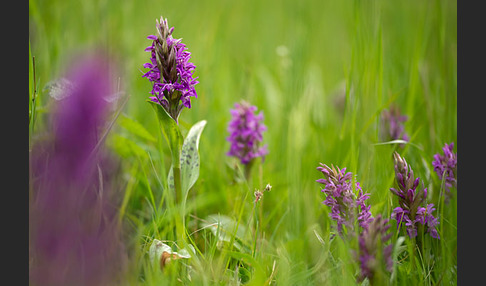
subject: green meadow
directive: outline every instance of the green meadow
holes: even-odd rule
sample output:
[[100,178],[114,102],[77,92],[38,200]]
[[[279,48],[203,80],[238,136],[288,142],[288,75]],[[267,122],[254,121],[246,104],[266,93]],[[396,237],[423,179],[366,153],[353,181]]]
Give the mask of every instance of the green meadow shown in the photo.
[[[427,202],[435,204],[440,240],[424,235],[420,248],[390,219],[394,261],[393,272],[387,274],[384,285],[457,285],[457,190],[453,188],[451,201],[444,201],[444,188],[432,165],[434,154],[441,153],[445,143],[457,142],[457,1],[230,1],[220,0],[198,1],[87,1],[29,0],[29,114],[33,114],[29,126],[30,145],[47,130],[54,99],[48,84],[62,77],[72,59],[82,52],[97,49],[107,51],[116,61],[117,90],[121,96],[104,144],[118,159],[117,208],[129,262],[117,285],[368,285],[370,281],[356,282],[361,267],[352,250],[357,250],[357,241],[346,241],[337,234],[335,221],[330,218],[331,209],[324,204],[323,185],[315,182],[324,176],[316,169],[321,163],[347,169],[370,197],[371,214],[390,218],[398,200],[389,189],[396,186],[392,153],[396,151],[405,158],[428,191]],[[191,100],[192,107],[183,109],[179,118],[180,131],[186,137],[191,126],[202,119],[207,121],[199,140],[199,177],[182,201],[176,204],[167,179],[171,164],[171,153],[154,110],[147,101],[153,84],[141,76],[148,70],[142,67],[151,57],[144,49],[152,43],[145,37],[156,34],[155,23],[162,15],[174,29],[173,35],[187,45],[199,84],[195,86],[198,97]],[[243,176],[244,166],[235,158],[226,155],[230,146],[227,129],[235,103],[246,100],[263,112],[267,131],[263,133],[263,143],[268,145],[269,154],[254,163],[249,180]],[[153,239],[161,240],[176,252],[185,245],[173,230],[182,224],[188,242],[195,250],[191,257],[171,261],[162,269],[148,257]],[[403,125],[410,139],[405,145],[383,140],[380,136],[380,114],[392,106],[398,106],[407,119]],[[273,187],[255,204],[255,190],[263,190],[268,183]]]

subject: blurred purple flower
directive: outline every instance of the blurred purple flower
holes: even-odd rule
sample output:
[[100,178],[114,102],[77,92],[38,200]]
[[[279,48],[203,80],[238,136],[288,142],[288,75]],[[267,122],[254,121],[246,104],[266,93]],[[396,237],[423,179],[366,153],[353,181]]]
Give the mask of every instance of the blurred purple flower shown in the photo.
[[404,224],[410,238],[417,236],[417,222],[427,227],[427,231],[433,238],[439,238],[435,227],[438,223],[432,214],[433,208],[433,204],[429,204],[427,213],[424,213],[425,208],[421,207],[427,196],[427,189],[417,188],[420,182],[420,178],[415,178],[412,169],[402,157],[396,152],[392,155],[394,156],[396,183],[399,188],[390,188],[390,191],[398,197],[399,206],[394,209],[391,217],[397,221],[397,229]]
[[330,217],[337,222],[337,228],[340,235],[344,234],[343,225],[348,230],[348,234],[351,234],[354,230],[354,225],[356,220],[361,228],[365,229],[372,220],[373,222],[373,218],[370,212],[370,206],[365,205],[365,201],[369,198],[369,194],[363,194],[362,188],[360,186],[359,182],[356,182],[355,187],[358,192],[357,196],[353,190],[352,179],[352,173],[346,172],[346,168],[340,169],[333,166],[331,168],[324,164],[320,163],[321,166],[316,168],[323,173],[324,178],[315,181],[325,185],[325,189],[320,190],[326,194],[326,198],[322,203],[332,208],[331,211]]
[[443,148],[443,155],[439,154],[434,154],[434,159],[432,163],[434,170],[437,174],[442,182],[444,175],[445,177],[446,202],[450,199],[451,195],[450,190],[452,187],[457,188],[457,181],[456,177],[457,169],[457,154],[453,152],[454,143],[453,142],[449,144],[445,144]]
[[191,97],[198,97],[194,86],[199,82],[193,76],[195,65],[189,61],[191,53],[187,51],[186,45],[181,42],[182,39],[175,39],[172,37],[173,27],[169,28],[167,19],[161,17],[160,22],[156,20],[157,35],[151,35],[146,38],[153,41],[151,45],[144,50],[151,53],[150,62],[142,66],[150,69],[142,76],[149,79],[153,84],[151,101],[161,104],[176,122],[183,107],[191,108]]
[[388,223],[390,219],[383,219],[380,213],[373,221],[369,223],[367,227],[363,230],[359,236],[359,260],[361,271],[360,275],[358,277],[358,282],[362,281],[366,278],[370,280],[370,285],[374,285],[374,281],[377,277],[379,275],[386,272],[391,273],[393,269],[393,261],[392,256],[393,244],[386,245],[392,234],[388,232],[390,226]]
[[231,144],[230,149],[227,155],[236,157],[245,165],[249,164],[254,158],[261,157],[264,159],[265,154],[268,154],[267,145],[260,147],[260,144],[263,139],[263,132],[267,130],[267,128],[263,123],[263,114],[261,111],[258,115],[254,115],[258,107],[250,105],[247,101],[243,101],[240,103],[236,103],[235,108],[230,111],[232,115],[232,119],[229,124],[227,129],[230,135],[226,138]]
[[399,108],[395,106],[391,106],[389,110],[384,110],[381,115],[381,122],[382,126],[381,130],[382,134],[382,139],[387,141],[396,140],[400,139],[405,141],[409,141],[409,138],[407,134],[404,129],[403,123],[409,118],[405,115],[401,115]]
[[118,224],[113,189],[114,178],[113,171],[115,167],[103,149],[95,148],[100,139],[109,106],[108,102],[103,98],[111,94],[111,83],[109,79],[110,64],[103,55],[93,55],[88,57],[84,57],[74,64],[68,78],[75,85],[70,94],[59,101],[53,119],[50,132],[53,136],[44,142],[35,142],[31,157],[31,191],[29,228],[30,280],[33,285],[113,285],[122,272],[124,260],[124,249]]

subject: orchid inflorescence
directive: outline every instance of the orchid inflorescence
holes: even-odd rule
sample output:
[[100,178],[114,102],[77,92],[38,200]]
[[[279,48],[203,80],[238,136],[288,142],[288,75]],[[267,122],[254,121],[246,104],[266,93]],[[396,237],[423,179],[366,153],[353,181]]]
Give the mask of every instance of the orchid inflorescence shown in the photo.
[[324,174],[324,178],[318,179],[317,182],[325,185],[325,188],[320,191],[326,194],[326,199],[322,203],[332,208],[331,211],[330,217],[337,222],[337,230],[341,236],[344,232],[343,225],[350,231],[354,229],[354,221],[357,219],[359,226],[364,229],[373,219],[370,212],[370,206],[365,204],[365,201],[369,198],[369,194],[364,194],[359,182],[356,182],[353,188],[352,176],[352,172],[346,172],[346,168],[340,169],[333,166],[331,168],[324,164],[320,163],[321,166],[316,168]]
[[169,28],[167,19],[161,17],[160,21],[156,21],[157,35],[151,35],[146,38],[152,40],[152,44],[144,50],[151,53],[150,62],[142,66],[150,69],[142,76],[147,78],[153,83],[153,87],[150,93],[153,95],[150,100],[160,104],[164,107],[169,115],[177,122],[179,116],[181,111],[184,107],[191,108],[191,97],[198,97],[194,87],[198,82],[193,76],[195,65],[189,61],[191,53],[187,51],[186,45],[182,43],[182,39],[174,39],[172,35],[174,27]]
[[390,188],[390,191],[398,197],[399,206],[394,209],[391,217],[397,221],[397,229],[404,223],[406,227],[407,233],[411,238],[417,236],[418,224],[420,224],[426,227],[428,233],[435,238],[440,238],[436,228],[438,221],[432,214],[435,209],[433,204],[428,204],[424,207],[424,203],[427,196],[427,188],[419,188],[420,178],[415,178],[412,169],[407,163],[405,159],[400,156],[397,152],[394,152],[395,171],[396,181],[398,188]]
[[227,155],[236,157],[240,160],[242,164],[246,165],[250,163],[255,159],[259,157],[263,159],[268,152],[267,145],[261,146],[261,142],[263,141],[263,132],[267,130],[267,128],[263,123],[263,113],[255,114],[257,107],[252,105],[245,101],[241,101],[240,103],[235,103],[235,108],[231,110],[232,119],[227,127],[230,135],[226,138],[231,144],[230,149],[227,153]]
[[438,153],[434,155],[434,159],[432,163],[434,170],[438,176],[440,180],[444,180],[444,186],[446,197],[446,201],[450,200],[452,195],[450,191],[453,187],[457,187],[457,154],[453,152],[454,143],[453,142],[449,144],[446,143],[443,148],[443,155]]

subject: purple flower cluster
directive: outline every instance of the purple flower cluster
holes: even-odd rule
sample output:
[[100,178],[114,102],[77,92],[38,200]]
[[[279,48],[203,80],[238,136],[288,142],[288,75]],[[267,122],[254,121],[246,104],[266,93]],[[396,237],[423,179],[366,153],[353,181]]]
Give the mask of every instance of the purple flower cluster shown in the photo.
[[389,110],[384,110],[381,115],[382,129],[381,129],[384,134],[382,134],[383,140],[396,140],[400,139],[405,141],[409,141],[409,138],[404,129],[403,123],[409,118],[405,115],[401,115],[400,110],[395,106],[391,106]]
[[76,63],[68,77],[73,83],[74,88],[65,92],[71,93],[59,101],[49,134],[44,141],[34,141],[31,159],[31,196],[29,210],[29,277],[32,285],[110,285],[120,278],[125,259],[124,248],[118,223],[116,196],[113,192],[116,180],[114,171],[116,166],[98,143],[110,106],[104,97],[112,94],[109,76],[110,67],[103,54],[87,57],[83,57]]
[[194,87],[199,82],[193,76],[195,65],[189,62],[191,53],[187,51],[186,45],[181,42],[182,39],[175,39],[172,37],[173,27],[169,28],[167,19],[160,18],[160,22],[156,21],[157,36],[153,35],[148,36],[147,39],[152,40],[151,46],[147,47],[145,51],[151,52],[150,62],[142,66],[150,69],[142,76],[149,79],[153,84],[151,101],[161,104],[176,122],[183,107],[191,108],[191,97],[198,97]]
[[415,178],[412,169],[402,157],[396,152],[394,152],[393,157],[394,157],[396,181],[399,189],[390,188],[390,191],[398,197],[399,206],[394,209],[391,217],[397,221],[397,228],[399,228],[404,222],[406,227],[409,237],[417,237],[418,223],[426,227],[429,234],[435,238],[440,238],[436,229],[438,222],[436,218],[431,214],[435,209],[433,204],[428,204],[425,208],[421,205],[424,203],[427,196],[427,189],[418,188],[420,178]]
[[359,226],[364,230],[373,219],[373,218],[370,212],[370,206],[365,205],[365,201],[369,198],[369,194],[364,194],[360,186],[359,182],[356,182],[355,187],[358,192],[357,196],[353,190],[352,177],[352,173],[346,172],[346,168],[340,169],[333,166],[331,168],[324,164],[320,163],[321,166],[316,168],[323,173],[324,178],[315,181],[325,185],[325,189],[320,190],[326,194],[326,199],[322,203],[332,208],[331,211],[330,217],[337,222],[337,228],[340,235],[343,235],[344,231],[343,226],[346,226],[348,232],[354,230],[354,224],[357,218]]
[[261,111],[257,116],[255,113],[258,107],[250,105],[247,101],[243,101],[240,103],[236,103],[235,108],[231,110],[232,119],[229,124],[227,129],[230,135],[226,138],[231,144],[230,149],[227,153],[228,156],[234,156],[240,159],[241,163],[245,165],[249,164],[254,158],[261,157],[263,159],[266,154],[268,154],[267,145],[260,147],[260,144],[263,139],[262,133],[267,130],[266,126],[263,123],[263,114]]
[[388,223],[390,219],[383,219],[380,213],[362,232],[359,236],[359,261],[361,270],[361,274],[358,278],[358,282],[360,282],[367,278],[369,279],[371,285],[374,285],[373,281],[377,278],[376,276],[385,271],[392,272],[393,268],[393,261],[392,256],[393,244],[386,245],[387,241],[390,240],[392,234],[387,231],[391,227]]
[[425,226],[427,226],[427,232],[434,238],[440,238],[438,233],[436,227],[439,223],[436,217],[433,216],[432,212],[436,210],[434,207],[434,204],[429,204],[425,207],[419,207],[417,211],[415,221]]
[[[390,226],[388,223],[390,219],[383,219],[381,213],[377,217],[373,217],[370,211],[371,206],[364,203],[369,198],[369,194],[364,194],[358,181],[353,185],[357,191],[353,190],[352,173],[346,172],[346,168],[340,169],[320,163],[321,167],[316,168],[323,173],[324,178],[317,180],[317,182],[325,185],[325,189],[320,190],[326,194],[326,198],[324,204],[331,207],[331,212],[330,217],[337,222],[337,228],[341,237],[348,238],[358,237],[359,252],[352,251],[359,262],[361,273],[358,277],[358,282],[362,282],[367,277],[372,286],[375,281],[384,279],[383,274],[386,272],[391,273],[393,266],[392,251],[393,245],[389,242],[392,234],[388,232]],[[358,223],[359,229],[355,231],[355,223]],[[347,232],[347,237],[345,234],[345,229]]]
[[457,169],[457,154],[453,152],[454,143],[453,142],[449,144],[445,144],[443,148],[443,155],[439,154],[434,154],[434,159],[432,163],[434,170],[442,181],[445,175],[445,187],[447,198],[450,198],[450,188],[457,187],[457,181],[456,177]]

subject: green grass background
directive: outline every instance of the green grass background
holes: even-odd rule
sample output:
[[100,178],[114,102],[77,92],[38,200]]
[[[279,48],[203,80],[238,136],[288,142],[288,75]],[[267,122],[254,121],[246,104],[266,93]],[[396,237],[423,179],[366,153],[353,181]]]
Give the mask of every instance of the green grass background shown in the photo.
[[[51,1],[29,0],[30,54],[34,56],[37,90],[35,129],[30,130],[32,137],[45,128],[51,100],[43,88],[47,82],[59,78],[77,53],[94,48],[104,48],[117,59],[120,89],[129,97],[108,138],[107,145],[122,158],[120,182],[121,219],[131,251],[131,265],[124,281],[129,285],[161,285],[175,283],[177,278],[188,284],[218,285],[237,284],[237,278],[252,285],[354,285],[358,267],[350,252],[351,246],[337,238],[329,242],[334,222],[328,217],[329,208],[321,203],[325,198],[315,180],[323,177],[316,169],[320,162],[345,167],[354,174],[370,197],[371,212],[389,217],[397,202],[388,189],[394,185],[392,153],[395,149],[404,157],[429,190],[429,202],[439,205],[441,241],[426,238],[425,245],[433,255],[403,260],[389,283],[393,285],[455,285],[457,276],[456,196],[448,205],[439,204],[440,182],[433,170],[431,157],[442,150],[444,143],[457,142],[457,1],[178,1]],[[152,86],[148,80],[141,77],[150,54],[143,50],[151,43],[145,37],[155,33],[155,21],[161,17],[167,18],[175,38],[182,38],[191,53],[200,82],[196,87],[198,98],[192,100],[192,109],[183,109],[180,119],[184,135],[192,124],[204,119],[208,122],[201,136],[199,148],[201,163],[199,179],[187,196],[186,224],[191,237],[200,252],[188,262],[176,263],[164,272],[150,265],[146,253],[152,239],[173,240],[174,217],[181,214],[181,207],[166,207],[172,198],[165,190],[170,155],[155,114],[146,101]],[[243,98],[263,111],[268,129],[263,136],[270,152],[262,164],[254,166],[250,182],[233,182],[239,165],[225,154],[229,148],[226,129],[230,116],[229,110]],[[395,103],[410,119],[404,124],[412,142],[402,149],[395,145],[379,145],[379,113]],[[226,215],[248,230],[238,238],[257,250],[247,253],[235,249],[232,241],[222,246],[207,229],[200,230],[202,221],[210,214]],[[269,182],[274,188],[265,194],[259,206],[257,240],[254,232],[256,219],[253,209],[253,193],[256,188],[262,189]],[[413,248],[408,239],[404,243],[409,249]]]

